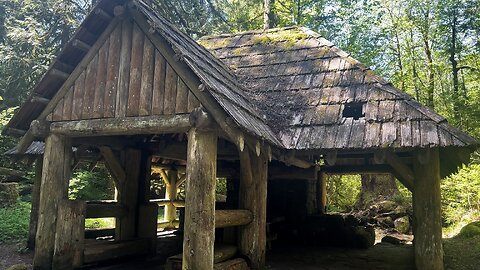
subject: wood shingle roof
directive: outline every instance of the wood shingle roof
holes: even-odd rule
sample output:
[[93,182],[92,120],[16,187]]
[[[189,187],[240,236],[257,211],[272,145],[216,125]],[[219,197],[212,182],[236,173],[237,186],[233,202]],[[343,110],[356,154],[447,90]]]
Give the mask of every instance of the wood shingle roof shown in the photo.
[[316,149],[347,149],[433,147],[457,146],[462,147],[478,144],[473,138],[449,125],[445,119],[430,109],[413,100],[409,95],[396,89],[389,83],[349,55],[316,33],[301,27],[284,28],[208,37],[202,38],[199,43],[210,49],[212,53],[230,67],[237,76],[238,80],[246,86],[248,94],[267,117],[267,122],[287,149],[305,150]]
[[100,9],[113,17],[115,5],[123,5],[135,9],[149,22],[152,32],[166,40],[173,50],[177,59],[185,63],[204,85],[206,90],[237,126],[246,132],[280,149],[307,150],[399,148],[430,147],[477,147],[478,142],[465,133],[450,126],[444,118],[414,100],[408,95],[398,90],[365,66],[317,34],[305,28],[295,27],[204,37],[197,43],[141,1],[116,0],[112,1],[103,0],[98,2],[92,13],[88,15],[72,39],[61,52],[28,99],[8,124],[7,128],[24,130],[28,129],[30,123],[42,113],[46,104],[33,102],[34,98],[53,99],[63,82],[54,71],[63,68],[62,63],[74,69],[86,54],[74,46],[74,40],[83,40],[93,45],[110,23],[95,12]]

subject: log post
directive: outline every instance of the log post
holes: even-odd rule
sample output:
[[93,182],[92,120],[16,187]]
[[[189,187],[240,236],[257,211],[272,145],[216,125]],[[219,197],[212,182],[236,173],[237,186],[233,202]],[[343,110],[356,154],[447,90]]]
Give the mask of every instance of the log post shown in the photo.
[[55,245],[52,269],[72,269],[80,267],[83,263],[84,247],[85,219],[86,209],[86,205],[85,201],[72,201],[65,199],[61,201],[58,207],[58,219],[56,225]]
[[320,214],[324,214],[326,213],[327,201],[327,185],[328,175],[325,173],[320,171],[319,173],[318,171],[318,179],[317,186],[318,194],[317,192],[318,198],[317,200],[319,212]]
[[312,215],[318,213],[317,208],[319,204],[317,202],[317,197],[318,199],[317,192],[317,182],[319,182],[315,179],[311,180],[312,179],[307,179],[306,181],[305,179],[306,189],[306,196],[307,194],[306,203],[307,215]]
[[71,157],[72,151],[70,139],[60,135],[50,134],[46,139],[42,173],[39,214],[36,238],[34,260],[34,269],[51,269],[54,250],[56,225],[58,206],[61,200],[67,198],[68,184],[71,174]]
[[185,220],[183,250],[183,263],[182,268],[185,270],[195,269],[202,270],[209,270],[213,269],[214,259],[214,253],[215,221],[214,217],[215,211],[216,160],[217,154],[217,136],[215,132],[195,127],[190,130],[188,135],[186,192],[185,205]]
[[[167,170],[166,173],[168,179],[166,179],[166,186],[165,199],[172,201],[176,200],[177,192],[177,188],[178,172],[175,170]],[[171,223],[166,227],[169,228],[174,228],[174,222],[176,218],[176,208],[174,204],[170,203],[165,206],[165,210],[164,221]]]
[[43,162],[43,156],[36,158],[35,168],[35,172],[34,181],[32,189],[31,199],[32,203],[30,216],[29,229],[29,234],[27,242],[27,248],[33,250],[35,246],[35,240],[38,222],[39,209],[40,199],[40,190],[42,174]]
[[413,202],[414,222],[414,243],[415,263],[418,270],[430,269],[431,270],[444,270],[443,259],[442,232],[441,227],[441,205],[440,182],[440,177],[439,154],[438,149],[422,149],[417,152],[413,163],[415,180],[414,183]]
[[136,235],[136,221],[138,201],[138,194],[141,160],[141,150],[135,149],[127,149],[125,153],[125,181],[122,186],[117,187],[118,190],[117,195],[117,199],[120,204],[126,207],[127,211],[126,215],[116,219],[116,229],[115,236],[116,240],[126,240],[134,238]]
[[265,263],[266,241],[266,214],[267,192],[267,183],[268,157],[263,154],[257,156],[252,150],[246,149],[239,152],[240,158],[240,175],[239,198],[239,208],[246,209],[251,211],[253,215],[253,221],[248,225],[240,227],[239,232],[239,248],[241,253],[250,259],[252,269],[263,269]]

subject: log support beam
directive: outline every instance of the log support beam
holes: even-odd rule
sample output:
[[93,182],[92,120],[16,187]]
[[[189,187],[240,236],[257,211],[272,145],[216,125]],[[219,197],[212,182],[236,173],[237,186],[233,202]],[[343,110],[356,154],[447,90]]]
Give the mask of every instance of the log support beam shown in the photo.
[[415,263],[418,270],[444,270],[443,259],[442,230],[440,180],[439,149],[422,149],[417,152],[413,164],[415,180],[413,184],[414,189],[413,194],[413,202],[414,222],[413,226],[414,236],[414,245]]
[[142,150],[134,149],[127,149],[125,152],[124,162],[125,174],[125,180],[122,186],[117,186],[117,201],[127,210],[125,215],[116,219],[116,230],[115,234],[116,240],[130,240],[136,236],[137,228],[137,224],[138,196],[140,173]]
[[43,164],[43,156],[36,159],[35,168],[35,174],[33,182],[32,192],[31,199],[32,204],[31,208],[29,228],[29,234],[27,242],[27,248],[34,250],[35,244],[35,240],[38,222],[39,211],[40,197],[40,191],[42,174]]
[[182,267],[184,270],[191,269],[208,270],[213,269],[214,261],[215,211],[216,160],[217,152],[217,133],[210,131],[202,130],[194,126],[189,132],[188,136],[187,159],[187,169],[185,208],[185,218]]
[[46,138],[42,173],[40,197],[40,202],[38,224],[35,244],[34,269],[52,269],[52,265],[55,241],[56,224],[58,211],[58,206],[62,200],[67,198],[68,186],[69,180],[71,176],[71,165],[72,147],[69,139],[63,136],[51,134]]
[[256,153],[247,148],[243,151],[239,151],[240,157],[240,169],[239,208],[249,210],[253,213],[253,221],[247,225],[240,227],[239,234],[239,248],[241,253],[249,258],[251,263],[252,269],[263,269],[265,263],[266,241],[266,213],[267,191],[268,156],[264,154],[257,156]]
[[147,116],[97,119],[59,122],[52,123],[50,128],[51,132],[73,137],[98,136],[100,133],[102,136],[115,135],[125,135],[148,134],[171,133],[179,133],[188,131],[190,127],[189,114],[185,114],[183,115]]
[[[167,170],[167,171],[161,174],[164,179],[166,186],[165,199],[169,201],[175,201],[176,199],[178,189],[177,191],[178,172],[175,170]],[[176,208],[174,204],[170,203],[165,205],[164,221],[170,223],[169,227],[167,228],[173,228],[175,227],[173,222],[175,221],[176,217]]]

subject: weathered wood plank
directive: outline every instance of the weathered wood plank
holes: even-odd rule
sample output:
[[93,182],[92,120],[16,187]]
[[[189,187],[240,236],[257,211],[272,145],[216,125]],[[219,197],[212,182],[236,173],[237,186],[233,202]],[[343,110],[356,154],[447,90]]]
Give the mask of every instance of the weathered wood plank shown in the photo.
[[80,267],[83,263],[84,243],[85,219],[85,215],[86,205],[85,201],[72,201],[65,199],[61,201],[58,207],[58,218],[56,224],[55,246],[52,269],[72,269]]
[[177,85],[178,75],[170,65],[171,64],[167,63],[166,68],[165,86],[164,107],[164,114],[168,115],[173,114],[175,113],[176,101],[177,89]]
[[175,113],[187,113],[188,105],[188,92],[189,92],[188,88],[181,78],[178,78],[177,83],[177,93],[176,100]]
[[152,109],[152,115],[158,115],[163,114],[164,108],[165,83],[166,69],[166,60],[158,50],[155,50],[155,60],[154,79],[153,86]]
[[85,218],[92,218],[115,217],[122,217],[126,215],[127,213],[127,208],[122,205],[116,202],[88,202],[86,206],[86,211]]
[[63,111],[64,99],[61,99],[58,103],[53,112],[52,117],[53,121],[58,121],[62,120],[63,116]]
[[107,70],[108,53],[109,47],[109,39],[107,39],[104,44],[100,49],[98,53],[98,63],[96,69],[96,78],[94,91],[93,108],[92,118],[99,118],[103,117],[104,113],[104,101],[107,76],[106,78]]
[[412,135],[411,122],[409,121],[403,121],[399,123],[400,125],[400,135],[401,147],[411,147],[412,145]]
[[362,118],[357,120],[353,120],[351,134],[348,144],[348,148],[360,148],[363,146],[363,142],[364,140],[366,127],[365,126],[365,120],[366,119]]
[[63,107],[62,120],[71,120],[72,110],[73,104],[74,86],[71,86],[70,90],[67,92],[64,98]]
[[118,80],[116,101],[115,110],[115,117],[122,117],[126,116],[126,111],[130,79],[130,65],[131,57],[132,41],[133,23],[127,20],[123,20],[122,23],[121,48],[120,52],[119,73]]
[[153,45],[147,37],[144,42],[143,56],[142,71],[142,80],[140,92],[139,114],[140,116],[151,115],[152,109],[152,100],[153,92],[152,94],[153,86],[154,73],[155,51]]
[[87,72],[83,71],[75,82],[72,109],[72,120],[76,120],[81,119],[82,115],[83,107],[83,99],[85,88],[85,75],[86,73]]
[[339,126],[335,141],[335,148],[342,149],[347,147],[349,143],[351,135],[351,133],[353,125],[353,118],[346,118],[343,123]]
[[37,118],[42,119],[48,116],[52,111],[61,98],[63,98],[65,94],[76,81],[80,75],[95,56],[97,52],[98,48],[100,48],[113,30],[114,30],[118,23],[118,19],[114,19],[107,27],[102,33],[90,50],[83,58],[73,71],[68,79],[66,80],[47,106]]
[[421,134],[420,125],[420,121],[416,120],[414,121],[410,121],[411,125],[412,139],[412,145],[414,146],[421,145]]
[[439,139],[436,124],[432,121],[425,120],[427,121],[422,121],[420,122],[421,132],[421,145],[422,147],[429,146],[438,146],[439,142]]
[[192,128],[189,132],[187,156],[187,170],[185,207],[185,220],[183,250],[183,269],[213,269],[214,259],[215,217],[215,196],[216,174],[217,135],[213,132],[209,131],[202,131],[196,128]]
[[96,71],[98,64],[98,53],[88,65],[86,71],[85,84],[85,88],[84,92],[83,101],[82,119],[90,119],[93,115],[93,101],[95,93]]
[[108,58],[107,65],[106,83],[105,87],[104,106],[104,117],[115,117],[115,112],[117,93],[117,89],[119,85],[119,76],[120,56],[120,52],[122,44],[122,26],[119,24],[112,33],[109,40]]
[[366,123],[365,135],[366,134],[364,138],[363,147],[372,147],[379,146],[381,141],[381,123],[376,122]]
[[392,146],[393,144],[397,139],[397,132],[395,122],[386,122],[382,124],[381,131],[381,143],[382,147]]
[[188,106],[187,111],[190,112],[191,112],[196,108],[200,106],[200,103],[191,90],[189,90],[188,93]]
[[33,261],[34,269],[51,269],[52,267],[55,240],[55,236],[58,206],[60,201],[67,198],[68,184],[71,172],[71,156],[72,150],[70,140],[62,135],[50,134],[46,139],[42,175],[40,199],[39,216],[36,240],[36,250]]
[[130,67],[130,81],[129,85],[126,116],[138,116],[139,110],[140,93],[140,89],[142,84],[142,64],[143,58],[144,36],[143,32],[140,29],[137,24],[134,23],[133,27],[132,40],[132,45]]

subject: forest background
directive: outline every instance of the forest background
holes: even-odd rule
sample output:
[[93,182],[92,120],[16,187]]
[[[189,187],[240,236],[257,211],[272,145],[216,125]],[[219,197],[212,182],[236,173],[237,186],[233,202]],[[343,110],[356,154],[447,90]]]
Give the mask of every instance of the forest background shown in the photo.
[[[305,26],[317,32],[389,80],[399,89],[406,92],[425,105],[430,107],[448,119],[450,123],[480,140],[480,0],[473,0],[152,0],[156,9],[194,39],[209,35],[259,29],[265,27],[281,27],[293,25]],[[4,126],[43,74],[59,50],[66,44],[78,25],[95,4],[95,0],[0,0],[0,129]],[[477,151],[473,156],[470,164],[442,181],[442,198],[444,226],[454,231],[469,222],[480,219],[480,155]],[[330,195],[330,206],[334,210],[347,211],[353,206],[360,187],[359,181],[351,178],[333,178],[329,185]],[[77,171],[73,182],[76,196],[87,199],[101,187],[109,191],[105,173],[100,170],[91,172],[85,168]],[[13,162],[9,156],[0,155],[0,167],[27,172],[27,177],[33,173],[31,167],[19,162]],[[23,192],[22,201],[12,209],[13,216],[26,215],[28,225],[28,192]],[[15,146],[16,139],[2,136],[0,140],[0,154]],[[26,234],[25,226],[14,220],[19,229],[7,228],[13,235]],[[0,238],[0,242],[9,240],[8,235]],[[20,186],[27,187],[32,184],[27,181]],[[15,226],[5,222],[3,226]],[[0,211],[11,211],[1,207]]]

